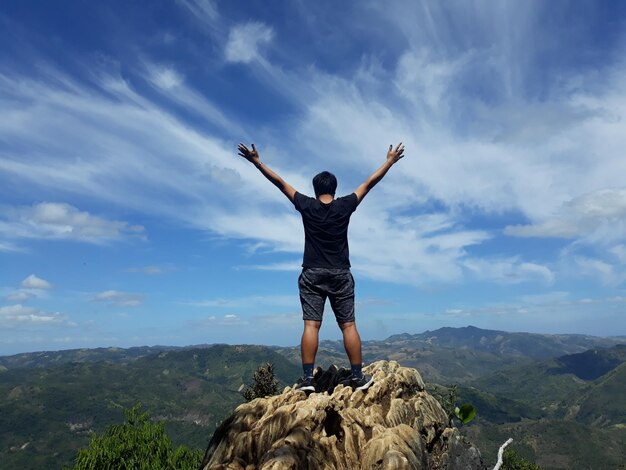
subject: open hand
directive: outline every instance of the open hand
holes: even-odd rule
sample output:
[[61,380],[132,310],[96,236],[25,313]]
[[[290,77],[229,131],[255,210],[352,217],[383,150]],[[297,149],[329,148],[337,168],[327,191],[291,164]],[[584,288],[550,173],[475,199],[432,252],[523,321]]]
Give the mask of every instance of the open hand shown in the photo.
[[256,149],[254,144],[251,144],[252,150],[248,149],[245,144],[239,142],[238,147],[239,155],[255,165],[260,163],[260,159],[259,154]]
[[392,145],[389,146],[389,149],[387,155],[387,160],[394,164],[400,159],[404,157],[403,153],[405,149],[404,145],[400,142],[396,147],[394,150]]

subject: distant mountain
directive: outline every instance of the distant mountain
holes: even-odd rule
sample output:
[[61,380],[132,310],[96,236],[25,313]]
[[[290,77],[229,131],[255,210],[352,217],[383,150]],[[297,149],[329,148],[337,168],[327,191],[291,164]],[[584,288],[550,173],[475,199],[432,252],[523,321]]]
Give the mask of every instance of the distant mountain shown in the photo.
[[79,349],[75,349],[55,351],[44,351],[18,354],[9,356],[0,356],[0,368],[12,369],[17,368],[46,367],[71,363],[101,362],[126,363],[134,361],[142,357],[164,351],[171,351],[184,349],[185,348],[166,346],[143,346],[139,347],[132,347],[127,349],[114,347],[107,348]]
[[[615,346],[620,340],[616,338],[605,338],[581,335],[546,335],[527,333],[512,333],[501,331],[480,329],[472,326],[460,328],[443,328],[418,334],[405,333],[391,336],[384,340],[363,342],[364,361],[368,363],[380,360],[395,360],[405,366],[416,368],[427,382],[433,382],[443,384],[455,383],[464,384],[503,369],[534,363],[538,359],[548,359],[574,353],[579,353],[591,348]],[[324,367],[334,364],[342,365],[347,361],[342,341],[324,341],[320,344],[317,360],[318,364]],[[295,364],[300,362],[300,347],[274,348]]]
[[[390,358],[389,354],[395,354],[400,362],[415,360],[410,366],[432,364],[431,358],[443,349],[472,349],[472,355],[486,367],[494,361],[501,365],[516,365],[536,359],[544,359],[582,352],[595,348],[605,348],[626,342],[626,337],[598,337],[583,335],[558,335],[508,332],[482,329],[472,326],[457,328],[446,327],[417,334],[405,333],[391,336],[383,340],[363,341],[365,362]],[[69,363],[103,362],[120,363],[130,363],[140,358],[164,351],[178,351],[216,346],[203,344],[182,347],[168,346],[145,346],[126,348],[102,348],[33,352],[0,357],[0,370],[24,367],[44,367]],[[344,364],[346,358],[342,342],[325,340],[320,343],[318,361],[321,365]],[[287,347],[271,347],[299,365],[300,359],[299,346]],[[472,362],[472,358],[457,352],[455,357],[449,357],[450,361],[456,362],[458,367],[467,367],[466,361]],[[485,373],[485,369],[477,373],[470,371],[464,379],[472,379]],[[459,372],[450,374],[451,379],[463,378]],[[447,373],[441,374],[434,373],[433,377],[447,377]],[[489,354],[482,357],[481,352]],[[422,356],[429,358],[422,361]]]
[[498,331],[482,329],[472,326],[457,328],[446,327],[416,335],[400,335],[392,336],[384,341],[399,344],[406,342],[418,342],[437,347],[468,348],[508,356],[519,356],[537,359],[543,359],[581,352],[594,348],[606,348],[624,342],[623,338],[607,338],[584,335],[568,334],[560,334],[556,335]]

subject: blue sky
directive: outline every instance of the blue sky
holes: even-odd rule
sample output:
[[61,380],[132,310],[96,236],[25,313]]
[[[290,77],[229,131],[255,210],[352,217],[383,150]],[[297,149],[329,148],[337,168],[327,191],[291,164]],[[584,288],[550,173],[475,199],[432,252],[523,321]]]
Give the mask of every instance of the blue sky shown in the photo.
[[[349,236],[357,299],[357,320],[363,339],[382,339],[390,334],[472,324],[483,328],[552,333],[626,335],[626,124],[626,5],[622,2],[411,1],[407,2],[259,2],[181,0],[156,2],[2,2],[0,13],[0,354],[80,347],[215,343],[298,344],[302,324],[296,283],[304,245],[301,221],[288,200],[235,152],[237,142],[255,143],[264,161],[301,192],[312,194],[311,177],[325,169],[337,174],[340,194],[350,193],[383,162],[389,144],[404,141],[407,153],[353,214]],[[328,305],[322,338],[339,337]]]

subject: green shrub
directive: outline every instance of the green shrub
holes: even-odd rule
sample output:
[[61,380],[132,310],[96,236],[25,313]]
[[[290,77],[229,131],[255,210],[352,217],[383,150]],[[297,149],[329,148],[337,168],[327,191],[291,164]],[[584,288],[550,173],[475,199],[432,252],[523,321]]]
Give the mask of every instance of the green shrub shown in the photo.
[[500,470],[542,470],[539,466],[527,460],[522,457],[515,451],[511,449],[505,449],[503,456],[503,464]]
[[140,413],[141,405],[137,404],[129,410],[125,410],[126,423],[111,426],[101,435],[94,434],[89,444],[88,448],[79,450],[74,470],[195,470],[199,467],[203,454],[200,450],[191,450],[183,446],[174,448],[170,439],[166,434],[163,422],[151,422],[147,413]]

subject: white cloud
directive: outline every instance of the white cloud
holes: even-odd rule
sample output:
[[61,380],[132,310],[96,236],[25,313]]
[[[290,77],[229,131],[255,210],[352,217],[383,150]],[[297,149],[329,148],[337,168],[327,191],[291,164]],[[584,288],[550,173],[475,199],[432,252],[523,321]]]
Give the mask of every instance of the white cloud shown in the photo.
[[252,269],[256,269],[266,271],[285,271],[294,272],[302,270],[302,260],[300,259],[290,262],[281,262],[273,263],[262,265],[249,265],[241,266],[241,268]]
[[454,85],[453,81],[463,67],[466,60],[463,56],[451,61],[431,56],[425,48],[418,51],[407,51],[400,56],[397,63],[394,83],[400,95],[408,99],[415,105],[420,107],[422,111],[440,113],[449,111],[449,109],[441,109],[441,106],[448,108],[448,101],[446,97],[448,90],[453,89]]
[[0,252],[19,252],[24,250],[11,243],[6,241],[5,241],[0,241]]
[[0,326],[5,327],[34,326],[63,325],[73,326],[68,320],[66,316],[59,313],[49,313],[30,307],[26,307],[20,304],[15,305],[0,307]]
[[622,244],[619,244],[609,249],[609,252],[618,259],[620,263],[626,264],[626,245]]
[[470,316],[472,312],[467,312],[462,309],[446,309],[444,313],[448,315],[459,317]]
[[233,27],[230,31],[227,43],[225,47],[225,57],[230,62],[238,62],[249,63],[262,57],[259,50],[260,46],[270,43],[274,35],[272,28],[263,23],[257,22],[247,22]]
[[201,319],[197,319],[190,322],[194,327],[236,327],[250,324],[249,321],[240,317],[239,315],[233,314],[225,314],[227,315],[219,316],[213,315]]
[[126,292],[111,290],[107,290],[94,295],[92,299],[93,301],[102,302],[112,305],[126,307],[136,307],[141,305],[146,297],[143,294]]
[[561,302],[570,299],[570,293],[565,291],[553,291],[549,292],[540,294],[533,294],[521,296],[520,300],[524,303],[531,304],[543,304],[557,302]]
[[230,308],[241,308],[261,306],[271,306],[290,307],[299,306],[299,300],[298,296],[284,295],[265,295],[263,296],[254,296],[235,298],[220,298],[189,302],[185,302],[185,304],[197,307]]
[[36,294],[32,292],[22,291],[16,291],[6,296],[5,299],[10,302],[22,302],[30,299],[36,297]]
[[180,4],[184,6],[199,20],[212,26],[219,17],[219,15],[215,1],[211,0],[175,0]]
[[153,67],[150,71],[149,79],[153,84],[162,89],[168,91],[173,88],[177,87],[183,83],[184,77],[171,67]]
[[[253,317],[254,323],[264,328],[271,328],[292,327],[301,328],[302,322],[302,316],[301,311],[297,313],[289,313],[265,315],[256,315]],[[297,338],[297,333],[292,337]]]
[[38,289],[52,289],[52,284],[44,279],[40,278],[33,274],[32,274],[27,277],[21,282],[21,286],[25,288]]
[[626,238],[626,188],[620,189],[603,189],[576,197],[565,203],[550,217],[532,224],[507,226],[504,232],[509,235],[524,237],[553,237],[570,238],[589,237],[607,241],[619,240]]
[[583,256],[575,256],[573,259],[573,263],[576,268],[576,273],[581,276],[585,276],[594,279],[598,279],[608,285],[617,285],[626,280],[626,272],[613,266],[613,265],[600,259]]
[[555,278],[554,273],[546,266],[535,263],[531,263],[522,261],[517,257],[496,259],[484,258],[469,258],[462,261],[463,266],[471,272],[473,277],[479,280],[507,284],[513,284],[522,282],[537,281],[547,283],[552,283]]
[[129,268],[128,271],[131,272],[138,272],[149,275],[158,275],[163,273],[169,268],[164,268],[159,266],[151,265],[152,266],[147,266],[136,268]]
[[[144,61],[143,66],[145,70],[144,78],[150,83],[168,100],[186,109],[187,112],[193,112],[211,124],[219,127],[230,134],[240,136],[245,135],[244,130],[234,121],[224,114],[224,110],[216,106],[195,90],[184,84],[183,74],[171,67]],[[229,170],[213,165],[211,169],[216,172],[222,172],[218,176],[222,177]],[[236,178],[238,174],[234,171]]]
[[34,298],[46,296],[46,291],[52,289],[53,285],[48,281],[38,277],[34,273],[22,280],[20,284],[21,288],[12,292],[5,296],[5,300],[12,302],[24,302]]
[[57,203],[43,202],[31,206],[9,207],[4,212],[4,221],[0,219],[0,233],[7,237],[18,238],[67,239],[94,243],[129,236],[143,236],[144,230],[143,226],[133,225],[126,222],[111,220],[90,214],[66,203]]
[[147,266],[143,268],[143,272],[146,274],[154,275],[163,273],[163,269],[157,266]]

